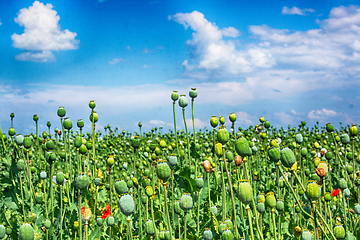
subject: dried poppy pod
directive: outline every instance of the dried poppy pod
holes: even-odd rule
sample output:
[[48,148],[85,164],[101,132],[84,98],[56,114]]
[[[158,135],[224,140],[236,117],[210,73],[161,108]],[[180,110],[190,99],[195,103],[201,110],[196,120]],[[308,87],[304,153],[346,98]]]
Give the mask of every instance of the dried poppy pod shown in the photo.
[[240,166],[242,162],[242,157],[239,155],[238,154],[235,158],[235,164],[236,166]]
[[91,209],[89,208],[85,208],[84,214],[83,215],[85,222],[88,222],[90,220],[91,216],[92,212],[91,214]]
[[325,172],[324,168],[318,167],[316,170],[317,175],[321,178],[327,177],[326,176],[326,170]]

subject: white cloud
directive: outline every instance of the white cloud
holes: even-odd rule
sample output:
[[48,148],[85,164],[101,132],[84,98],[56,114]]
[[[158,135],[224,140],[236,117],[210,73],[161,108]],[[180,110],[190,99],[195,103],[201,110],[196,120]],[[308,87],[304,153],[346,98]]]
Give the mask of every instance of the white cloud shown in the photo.
[[108,64],[116,65],[117,64],[126,61],[122,58],[115,58],[107,63],[110,63]]
[[147,125],[146,123],[145,126],[156,127],[164,127],[166,126],[173,127],[173,124],[165,122],[166,121],[158,120],[150,120]]
[[149,53],[150,52],[148,48],[145,48],[143,51],[143,53]]
[[[205,122],[197,118],[194,119],[195,123],[195,128],[197,129],[201,129],[205,127],[206,127],[210,126]],[[189,132],[192,132],[193,128],[193,122],[191,118],[187,118],[186,120],[187,126]],[[172,125],[173,127],[173,124]]]
[[24,52],[19,54],[15,56],[15,59],[21,61],[25,61],[42,62],[50,62],[55,60],[55,58],[54,54],[50,51],[27,51],[29,52]]
[[251,115],[245,112],[239,111],[235,113],[236,115],[236,122],[234,123],[247,126],[256,124],[257,118],[257,117]]
[[289,15],[305,15],[307,11],[308,12],[314,12],[314,9],[302,9],[298,8],[295,6],[294,6],[291,8],[286,7],[288,6],[284,6],[282,10],[282,14]]
[[[236,74],[243,72],[249,72],[258,67],[268,68],[269,67],[275,65],[275,63],[270,53],[266,49],[254,47],[241,51],[236,49],[235,43],[231,40],[224,40],[223,37],[230,37],[234,38],[240,35],[239,31],[233,27],[228,27],[220,30],[216,25],[208,21],[203,14],[197,11],[190,13],[178,13],[169,18],[183,25],[186,29],[189,27],[193,30],[192,39],[188,40],[187,44],[198,61],[193,63],[194,66],[187,69],[198,69],[222,72]],[[188,61],[186,66],[192,66]]]
[[291,110],[290,112],[294,115],[304,115],[304,113],[295,111],[296,110]]
[[153,66],[145,64],[142,66],[140,67],[142,68],[151,68]]
[[[79,42],[79,40],[75,39],[77,34],[66,29],[62,31],[58,23],[60,19],[56,11],[51,8],[53,8],[52,4],[45,4],[36,1],[28,8],[24,8],[19,11],[18,16],[14,21],[24,28],[24,32],[20,35],[14,33],[11,37],[15,48],[23,49],[31,52],[27,53],[23,56],[17,57],[17,59],[26,59],[26,61],[36,61],[45,62],[54,59],[54,55],[43,51],[76,49]],[[39,57],[45,58],[40,61]],[[46,57],[50,57],[50,59],[46,59]]]
[[0,20],[0,27],[2,25],[1,18]]
[[325,109],[319,110],[313,110],[308,113],[308,118],[311,119],[322,119],[333,116],[336,116],[337,114],[336,112],[332,110],[328,110],[324,108]]
[[295,117],[291,115],[284,112],[278,112],[273,114],[276,120],[281,123],[282,126],[286,126],[287,125],[296,123],[296,120],[298,120],[298,117]]

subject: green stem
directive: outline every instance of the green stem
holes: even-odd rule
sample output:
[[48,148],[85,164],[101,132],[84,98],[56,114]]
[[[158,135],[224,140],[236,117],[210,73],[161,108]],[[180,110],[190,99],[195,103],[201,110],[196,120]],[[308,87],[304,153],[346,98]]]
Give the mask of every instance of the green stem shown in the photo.
[[[249,223],[250,226],[251,240],[255,240],[253,230],[252,221],[252,217],[250,211],[249,212],[250,208],[249,205],[246,205],[246,208],[245,208],[247,212]],[[237,227],[236,228],[237,230]],[[237,240],[237,237],[236,238]]]
[[173,101],[173,110],[174,122],[174,126],[175,136],[176,144],[177,156],[179,156],[178,140],[176,125],[176,121],[175,108],[175,101]]
[[167,193],[166,183],[163,183],[164,193],[164,195],[165,209],[167,220],[167,225],[169,229],[171,238],[172,238],[172,229],[170,219],[168,208],[168,204]]
[[272,224],[273,222],[274,239],[277,240],[276,233],[276,228],[275,213],[275,209],[271,209],[272,221],[273,221]]
[[190,145],[188,131],[186,120],[185,115],[185,108],[182,108],[183,115],[183,119],[185,127],[187,141],[188,155],[188,161],[190,161],[189,165],[190,163],[191,165],[190,150]]

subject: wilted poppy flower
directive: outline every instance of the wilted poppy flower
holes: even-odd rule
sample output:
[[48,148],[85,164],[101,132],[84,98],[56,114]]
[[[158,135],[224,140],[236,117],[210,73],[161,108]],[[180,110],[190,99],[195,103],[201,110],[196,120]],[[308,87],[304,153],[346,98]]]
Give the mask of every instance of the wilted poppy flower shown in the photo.
[[337,196],[338,194],[339,196],[340,190],[341,189],[334,190],[336,189],[333,189],[332,196],[333,197]]
[[102,218],[102,219],[106,219],[107,217],[111,215],[110,206],[108,205],[106,205],[105,210],[101,213],[103,213]]

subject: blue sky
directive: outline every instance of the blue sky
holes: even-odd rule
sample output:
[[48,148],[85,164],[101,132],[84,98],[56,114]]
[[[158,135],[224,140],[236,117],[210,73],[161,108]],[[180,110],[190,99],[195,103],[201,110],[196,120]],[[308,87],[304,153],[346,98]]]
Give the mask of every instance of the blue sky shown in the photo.
[[[60,123],[56,113],[59,106],[64,106],[70,119],[75,123],[80,118],[85,119],[85,130],[90,130],[88,101],[95,100],[99,116],[98,129],[108,124],[131,132],[138,131],[137,124],[141,120],[145,131],[161,126],[166,130],[173,128],[172,102],[170,96],[174,89],[187,96],[190,88],[196,87],[199,95],[195,100],[195,123],[198,128],[208,127],[211,115],[228,117],[234,111],[237,116],[236,126],[246,127],[258,123],[258,117],[263,116],[275,126],[296,126],[304,119],[311,127],[317,120],[323,125],[330,121],[338,128],[340,120],[345,124],[357,123],[360,119],[359,101],[360,41],[360,7],[353,1],[178,1],[65,0],[34,1],[19,0],[15,1],[0,1],[0,75],[1,93],[0,124],[4,132],[10,127],[10,113],[15,112],[14,126],[17,133],[27,134],[34,131],[33,114],[39,115],[40,132],[46,130],[46,122],[51,121],[52,127],[59,127]],[[181,110],[178,104],[176,110],[178,125],[183,128]],[[186,117],[191,124],[191,106],[186,108]]]

